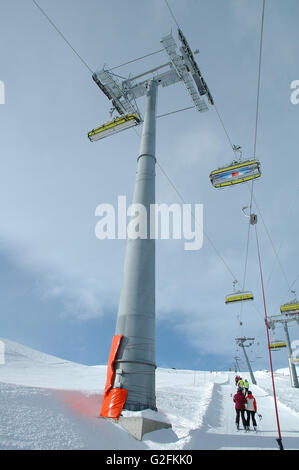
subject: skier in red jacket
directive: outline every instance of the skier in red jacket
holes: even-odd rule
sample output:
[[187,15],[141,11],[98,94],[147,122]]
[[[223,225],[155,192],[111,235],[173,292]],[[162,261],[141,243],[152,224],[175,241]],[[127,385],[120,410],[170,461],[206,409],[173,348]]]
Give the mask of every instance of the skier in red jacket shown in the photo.
[[238,430],[239,428],[240,415],[242,416],[241,417],[244,429],[247,430],[247,421],[245,417],[245,406],[247,402],[247,400],[244,395],[242,391],[242,388],[239,387],[237,393],[234,395],[233,400],[235,404],[236,416],[235,422]]
[[237,386],[239,379],[240,381],[240,376],[237,375],[235,378],[235,385]]

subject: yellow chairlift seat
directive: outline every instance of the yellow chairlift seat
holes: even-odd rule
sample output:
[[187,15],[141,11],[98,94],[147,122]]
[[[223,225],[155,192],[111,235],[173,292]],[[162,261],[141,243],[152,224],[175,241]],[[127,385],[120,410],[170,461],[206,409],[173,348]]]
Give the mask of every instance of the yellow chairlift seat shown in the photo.
[[281,313],[288,314],[298,314],[299,312],[299,302],[295,301],[281,305],[280,310]]
[[141,123],[140,117],[136,114],[127,114],[116,118],[112,121],[110,121],[94,129],[88,133],[88,138],[93,142],[126,129],[130,128],[137,125]]
[[260,162],[257,160],[247,160],[245,161],[233,162],[228,166],[215,170],[210,173],[210,180],[212,184],[215,188],[220,188],[237,184],[252,180],[257,178],[261,176]]
[[286,347],[286,343],[284,342],[273,342],[275,343],[270,343],[270,349],[273,350],[279,350]]
[[238,291],[236,292],[235,292],[226,296],[225,303],[227,304],[236,302],[240,302],[254,299],[252,292],[248,291],[244,292]]

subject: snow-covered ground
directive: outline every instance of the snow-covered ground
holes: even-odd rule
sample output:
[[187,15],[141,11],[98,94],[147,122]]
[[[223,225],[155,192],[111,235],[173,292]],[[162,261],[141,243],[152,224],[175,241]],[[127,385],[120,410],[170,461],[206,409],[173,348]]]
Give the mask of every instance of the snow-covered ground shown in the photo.
[[[258,385],[250,387],[257,400],[258,411],[262,416],[262,421],[258,421],[258,432],[246,433],[242,430],[236,431],[234,422],[235,416],[232,396],[235,392],[234,373],[167,369],[158,368],[156,373],[157,406],[159,411],[172,424],[172,428],[145,434],[142,441],[137,441],[117,424],[99,417],[99,413],[106,376],[106,366],[84,366],[38,352],[2,338],[5,346],[5,363],[0,365],[0,449],[72,449],[143,450],[238,449],[279,449],[276,442],[277,430],[270,373],[258,370],[255,374]],[[281,433],[285,449],[299,449],[299,389],[291,388],[287,369],[276,371],[275,378]]]

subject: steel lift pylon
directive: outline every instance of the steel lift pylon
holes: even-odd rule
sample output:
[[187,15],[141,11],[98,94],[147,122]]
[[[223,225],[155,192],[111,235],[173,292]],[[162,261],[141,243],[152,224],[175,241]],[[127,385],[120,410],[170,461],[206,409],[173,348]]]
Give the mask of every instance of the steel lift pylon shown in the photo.
[[[125,426],[123,417],[118,416],[125,410],[139,412],[146,409],[156,411],[155,374],[156,364],[155,349],[155,239],[149,236],[150,224],[147,222],[147,238],[128,238],[125,257],[124,270],[115,334],[112,344],[108,365],[107,381],[101,411],[101,417],[117,419]],[[200,112],[208,111],[210,105],[214,104],[212,96],[194,58],[192,51],[181,30],[178,28],[179,49],[171,33],[162,38],[161,43],[167,57],[167,62],[122,81],[107,68],[93,74],[93,80],[112,103],[114,111],[117,111],[120,117],[91,131],[88,135],[91,141],[97,140],[129,127],[143,123],[140,151],[138,157],[133,203],[144,205],[148,218],[150,213],[150,205],[155,203],[156,126],[156,115],[158,87],[164,88],[179,82],[184,84],[195,109]],[[149,423],[144,420],[132,430],[131,422],[126,427],[137,439],[141,439],[144,432],[148,432]],[[146,96],[146,105],[144,119],[142,119],[136,100]]]

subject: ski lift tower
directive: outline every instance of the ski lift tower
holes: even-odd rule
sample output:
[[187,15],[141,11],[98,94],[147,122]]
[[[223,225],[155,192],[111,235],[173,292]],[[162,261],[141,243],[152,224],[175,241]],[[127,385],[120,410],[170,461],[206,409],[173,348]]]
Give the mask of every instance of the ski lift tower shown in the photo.
[[239,337],[241,338],[235,338],[235,340],[238,346],[242,348],[243,352],[247,365],[249,374],[250,374],[252,384],[256,385],[256,381],[251,367],[250,362],[247,355],[245,348],[248,347],[252,346],[254,343],[255,338]]
[[241,372],[239,364],[239,362],[237,362],[241,359],[237,356],[234,357],[235,363],[235,370],[236,374],[238,372],[240,373]]
[[279,315],[272,316],[268,318],[267,325],[270,330],[275,331],[276,324],[282,324],[285,332],[286,340],[286,344],[288,352],[288,359],[290,375],[291,382],[291,386],[295,388],[299,388],[299,384],[298,379],[295,362],[293,357],[288,328],[288,323],[295,322],[299,323],[299,305],[297,302],[297,308],[292,310],[290,309],[286,309],[287,306],[293,304],[286,304],[283,306],[281,308],[282,313]]
[[[160,40],[167,57],[167,62],[121,81],[118,76],[105,68],[93,74],[93,80],[112,103],[114,111],[118,112],[119,117],[89,132],[88,137],[92,142],[130,127],[143,123],[140,151],[137,160],[137,170],[133,202],[146,208],[147,220],[147,237],[141,239],[128,236],[124,267],[123,281],[121,290],[115,335],[113,339],[108,363],[107,378],[101,412],[102,417],[118,419],[121,424],[138,439],[142,439],[144,432],[166,426],[156,420],[154,425],[143,417],[132,432],[132,426],[124,416],[119,417],[122,410],[137,411],[148,409],[156,411],[155,380],[156,363],[155,358],[155,239],[150,237],[150,205],[155,203],[155,172],[156,154],[155,150],[156,130],[156,112],[157,94],[159,86],[164,88],[179,82],[183,82],[196,110],[200,112],[208,111],[210,105],[214,104],[211,94],[195,60],[190,47],[181,30],[178,28],[179,48],[171,33]],[[143,121],[135,100],[146,96],[146,107]]]

